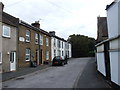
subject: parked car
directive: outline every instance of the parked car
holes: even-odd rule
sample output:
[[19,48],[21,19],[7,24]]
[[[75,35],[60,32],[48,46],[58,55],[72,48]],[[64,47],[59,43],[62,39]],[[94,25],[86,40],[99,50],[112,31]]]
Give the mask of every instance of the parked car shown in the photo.
[[66,64],[67,64],[67,60],[62,58],[61,56],[58,56],[54,57],[52,62],[52,66],[57,65],[62,65],[62,66]]

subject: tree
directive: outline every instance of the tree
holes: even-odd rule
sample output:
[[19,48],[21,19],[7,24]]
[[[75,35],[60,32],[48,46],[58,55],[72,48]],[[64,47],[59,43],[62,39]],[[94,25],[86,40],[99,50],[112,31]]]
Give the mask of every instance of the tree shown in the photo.
[[68,40],[72,45],[72,56],[76,58],[81,57],[90,57],[95,55],[94,51],[95,49],[95,39],[87,36],[76,34],[78,35],[72,34],[74,35],[70,35],[68,39]]

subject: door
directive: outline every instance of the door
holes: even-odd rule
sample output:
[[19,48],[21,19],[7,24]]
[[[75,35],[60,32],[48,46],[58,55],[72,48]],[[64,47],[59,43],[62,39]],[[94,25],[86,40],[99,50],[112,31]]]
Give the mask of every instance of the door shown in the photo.
[[40,61],[39,60],[39,50],[36,50],[36,59],[38,66],[39,64]]
[[10,71],[15,71],[16,69],[16,52],[14,51],[13,50],[10,54]]
[[42,63],[43,53],[42,55],[43,52],[41,48],[40,53],[40,64],[42,64]]
[[107,43],[104,43],[104,50],[105,62],[105,67],[106,73],[106,77],[108,80],[112,80],[111,79],[110,66],[110,62],[109,49],[109,42],[105,42]]

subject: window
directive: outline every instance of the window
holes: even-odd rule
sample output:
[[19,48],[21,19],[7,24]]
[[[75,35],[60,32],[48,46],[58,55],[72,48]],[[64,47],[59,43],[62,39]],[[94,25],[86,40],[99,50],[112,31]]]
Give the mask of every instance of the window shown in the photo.
[[43,37],[44,36],[40,35],[40,45],[43,45]]
[[56,47],[56,39],[54,37],[54,47]]
[[63,50],[62,52],[62,56],[64,56]]
[[46,60],[49,60],[49,51],[46,51]]
[[56,50],[54,50],[54,58],[56,55]]
[[2,55],[0,51],[0,63],[2,63]]
[[14,51],[13,50],[10,54],[10,60],[12,64],[15,60],[16,58],[16,52]]
[[58,48],[60,48],[60,40],[58,40]]
[[63,47],[63,41],[62,43],[62,49]]
[[49,42],[47,37],[46,40],[46,46],[49,46]]
[[10,37],[10,31],[11,33],[10,27],[4,25],[3,28],[3,36],[6,37]]
[[58,50],[58,56],[61,56],[61,52],[62,51]]
[[35,33],[35,44],[38,44],[38,35],[39,34]]
[[30,61],[30,49],[27,48],[26,51],[26,55],[25,59],[26,61]]
[[26,42],[30,42],[30,31],[28,30],[26,30]]

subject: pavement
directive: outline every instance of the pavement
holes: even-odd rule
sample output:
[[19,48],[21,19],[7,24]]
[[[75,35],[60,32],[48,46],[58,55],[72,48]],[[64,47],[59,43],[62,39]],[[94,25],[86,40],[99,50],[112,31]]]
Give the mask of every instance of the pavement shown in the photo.
[[36,67],[31,67],[21,68],[16,71],[12,72],[10,72],[2,73],[2,82],[15,78],[21,76],[29,74],[35,72],[39,70],[42,70],[51,66],[51,63],[50,63],[46,65],[40,65]]
[[[96,64],[94,59],[93,61],[94,58],[91,58],[91,59],[87,64],[85,67],[85,68],[82,73],[82,74],[79,75],[77,79],[74,86],[74,90],[76,90],[80,88],[111,88],[111,87],[103,77],[101,77],[101,75],[97,72],[96,68]],[[51,64],[47,64],[49,65],[42,65],[38,66],[35,68],[30,67],[18,70],[19,71],[13,72],[3,73],[2,76],[2,81],[6,81],[11,79],[14,78],[24,75],[26,75],[34,72],[40,70],[47,68],[51,66]],[[72,58],[71,60],[73,60]]]
[[74,90],[78,90],[80,88],[112,88],[107,82],[105,79],[106,78],[104,78],[98,73],[96,64],[95,60],[90,60],[83,71],[83,72],[76,82],[74,89],[75,88]]

